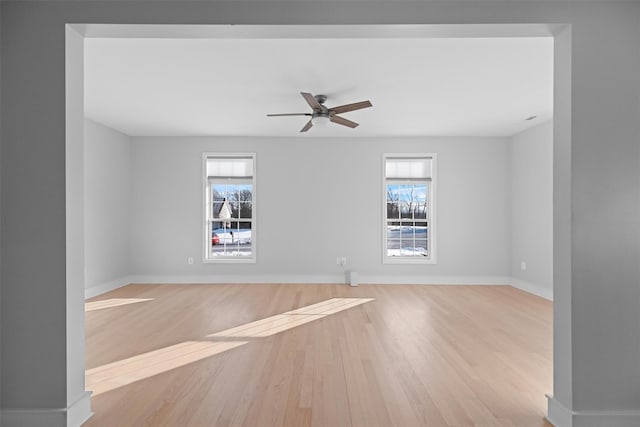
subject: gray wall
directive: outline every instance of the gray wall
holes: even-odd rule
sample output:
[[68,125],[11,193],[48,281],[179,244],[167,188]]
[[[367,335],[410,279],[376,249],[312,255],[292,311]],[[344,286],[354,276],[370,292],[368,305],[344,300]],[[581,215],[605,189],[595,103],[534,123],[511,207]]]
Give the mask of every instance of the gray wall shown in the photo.
[[[511,276],[518,280],[518,285],[533,292],[546,296],[551,296],[553,289],[553,123],[549,121],[513,136],[509,144],[511,221]],[[526,262],[526,269],[522,271],[521,266],[522,261]]]
[[[578,411],[635,409],[640,410],[640,362],[640,215],[640,143],[640,48],[639,3],[629,4],[614,3],[610,8],[598,4],[593,11],[586,6],[578,7],[580,23],[573,26],[571,152],[571,299],[573,409]],[[555,234],[564,225],[553,222]],[[554,268],[561,263],[556,258]]]
[[[2,263],[0,262],[0,322],[2,322],[2,316],[1,312],[2,308]],[[0,64],[2,59],[2,44],[1,40],[2,36],[2,9],[0,6]],[[1,338],[2,331],[0,326],[0,367],[2,366],[2,362],[3,350],[2,352],[3,341]],[[2,143],[2,132],[0,132],[0,166],[2,163],[2,149],[1,151]],[[0,224],[2,224],[2,199],[0,196]],[[2,129],[2,121],[3,119],[1,103],[0,104],[0,129]],[[1,403],[2,401],[2,388],[0,385],[0,411],[2,407]],[[0,84],[0,99],[2,99],[2,88],[1,82]],[[2,187],[2,175],[0,172],[0,190]],[[2,81],[2,76],[1,65],[0,68],[0,82]],[[2,259],[2,250],[0,244],[0,260]],[[0,238],[1,236],[1,227],[0,229]],[[1,376],[1,370],[0,373]]]
[[129,272],[131,185],[131,145],[129,137],[94,121],[87,119],[85,123],[85,150],[84,154],[85,168],[85,230],[84,234],[85,246],[85,288],[98,287],[127,276]]
[[[347,269],[361,272],[361,282],[434,283],[451,282],[492,283],[509,277],[508,138],[415,138],[359,139],[134,137],[132,141],[132,253],[131,271],[134,281],[152,282],[193,281],[278,281],[344,281],[345,277],[335,260],[339,256],[347,257]],[[386,153],[437,153],[437,198],[436,203],[437,265],[382,265],[382,154]],[[256,152],[257,158],[257,264],[202,264],[203,224],[202,154],[206,151],[235,152]],[[289,215],[287,209],[296,204],[304,206],[305,214]],[[186,264],[188,256],[196,259],[193,265]]]
[[[16,2],[2,1],[2,61],[1,198],[2,368],[2,408],[66,408],[66,376],[81,373],[83,366],[67,365],[67,330],[73,326],[66,318],[65,155],[64,24],[69,22],[270,24],[445,23],[567,23],[572,26],[556,44],[565,61],[556,61],[556,94],[554,142],[554,395],[562,410],[616,415],[620,410],[640,411],[640,309],[640,151],[640,4],[636,2],[597,1],[587,2],[490,1],[458,2],[283,2],[150,2],[133,0],[128,2]],[[82,288],[70,290],[80,295]]]

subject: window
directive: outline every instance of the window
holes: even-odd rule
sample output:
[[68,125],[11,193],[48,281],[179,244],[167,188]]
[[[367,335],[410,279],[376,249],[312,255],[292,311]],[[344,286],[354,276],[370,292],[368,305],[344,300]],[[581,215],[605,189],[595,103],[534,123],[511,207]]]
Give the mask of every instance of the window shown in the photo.
[[383,256],[383,262],[388,263],[435,263],[434,199],[435,189],[434,181],[436,154],[384,154],[384,182],[383,187],[384,193]]
[[255,154],[219,154],[205,153],[204,158],[205,182],[205,230],[204,234],[206,262],[255,262]]

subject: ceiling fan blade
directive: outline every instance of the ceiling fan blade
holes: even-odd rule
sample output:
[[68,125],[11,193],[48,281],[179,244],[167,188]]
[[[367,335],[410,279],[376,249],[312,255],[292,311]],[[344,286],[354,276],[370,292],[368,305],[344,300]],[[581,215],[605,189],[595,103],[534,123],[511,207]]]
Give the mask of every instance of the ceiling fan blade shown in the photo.
[[313,95],[309,93],[301,92],[301,94],[303,97],[313,110],[322,110],[321,104],[319,103]]
[[300,132],[305,132],[309,130],[313,125],[312,120],[309,120],[306,125],[302,128]]
[[329,109],[329,112],[332,112],[336,114],[341,114],[347,112],[365,108],[372,107],[371,101],[365,101],[349,104],[339,106],[335,107]]
[[309,113],[285,113],[283,114],[267,114],[267,117],[286,116],[310,116],[313,114]]
[[346,119],[342,117],[336,116],[335,115],[330,117],[330,121],[338,124],[352,128],[356,128],[359,124],[355,122]]

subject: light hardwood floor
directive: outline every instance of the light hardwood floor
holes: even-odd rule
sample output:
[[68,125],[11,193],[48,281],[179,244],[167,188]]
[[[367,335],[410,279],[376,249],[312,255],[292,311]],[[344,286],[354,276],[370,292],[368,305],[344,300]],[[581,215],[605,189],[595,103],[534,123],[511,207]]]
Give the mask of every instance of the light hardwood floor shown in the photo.
[[552,303],[507,286],[452,286],[364,285],[354,288],[344,285],[251,285],[131,285],[89,300],[86,314],[87,388],[96,391],[91,403],[95,414],[84,426],[319,426],[328,427],[351,426],[545,426],[546,394],[552,392]]

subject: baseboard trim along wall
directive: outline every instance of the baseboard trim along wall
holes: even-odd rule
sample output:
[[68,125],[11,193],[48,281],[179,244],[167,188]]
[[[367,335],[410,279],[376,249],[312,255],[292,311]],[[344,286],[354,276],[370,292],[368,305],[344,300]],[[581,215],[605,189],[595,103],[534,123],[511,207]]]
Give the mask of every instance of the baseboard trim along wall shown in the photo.
[[640,411],[586,411],[578,412],[569,410],[552,396],[547,395],[548,403],[548,413],[547,417],[548,421],[556,427],[635,427],[640,426]]
[[[349,284],[349,270],[343,273],[323,275],[245,275],[241,276],[233,275],[223,276],[219,275],[211,276],[132,275],[123,277],[109,282],[94,286],[85,289],[85,298],[88,299],[130,284],[224,284],[228,283],[239,284],[294,283]],[[549,300],[553,300],[553,291],[531,283],[507,276],[403,276],[369,275],[359,272],[359,284],[404,284],[427,285],[508,285]]]
[[92,391],[85,391],[74,403],[67,408],[67,427],[73,427],[80,426],[94,414],[91,410],[91,399]]
[[148,283],[153,284],[255,284],[288,283],[318,283],[335,284],[346,283],[346,273],[338,273],[336,274],[314,275],[269,275],[265,274],[251,275],[215,275],[183,276],[161,275],[137,275],[129,276],[131,283],[140,284],[144,284]]
[[514,287],[524,291],[541,297],[551,301],[553,300],[553,290],[516,278],[511,278],[510,284]]
[[90,396],[92,392],[85,392],[79,399],[67,408],[41,409],[3,409],[0,413],[0,424],[4,427],[79,427],[92,416]]
[[[330,275],[268,275],[218,276],[144,276],[129,276],[130,283],[177,284],[204,284],[209,283],[213,284],[236,283],[256,284],[271,283],[282,283],[349,284],[349,271],[342,273]],[[443,285],[511,285],[511,278],[499,276],[405,276],[368,275],[359,271],[359,284],[406,284]]]
[[59,409],[3,409],[0,414],[0,424],[4,427],[66,427],[66,407]]
[[129,276],[125,276],[108,282],[93,286],[85,288],[85,300],[105,293],[119,288],[127,285],[133,282]]
[[503,276],[403,276],[369,275],[360,273],[360,283],[365,284],[405,284],[428,285],[506,285],[510,284],[510,278]]
[[552,396],[546,395],[548,401],[547,416],[547,420],[556,427],[572,427],[572,412],[567,408],[559,402]]

